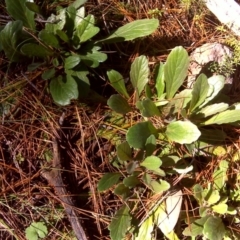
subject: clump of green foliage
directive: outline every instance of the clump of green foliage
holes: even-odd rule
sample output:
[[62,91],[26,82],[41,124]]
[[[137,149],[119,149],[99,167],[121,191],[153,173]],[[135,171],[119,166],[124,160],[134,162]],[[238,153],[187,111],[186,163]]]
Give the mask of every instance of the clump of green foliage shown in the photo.
[[[185,176],[194,171],[194,157],[202,155],[204,150],[210,154],[214,154],[209,150],[209,145],[213,146],[225,142],[226,134],[219,125],[236,123],[240,121],[239,102],[231,105],[225,101],[225,97],[221,92],[225,83],[224,76],[218,75],[208,78],[203,73],[197,77],[192,89],[183,88],[183,85],[188,73],[189,57],[185,49],[181,47],[176,47],[170,53],[165,63],[160,63],[156,68],[155,72],[154,85],[148,83],[150,72],[146,56],[138,56],[131,65],[130,74],[130,80],[133,90],[132,92],[127,91],[123,76],[113,69],[107,72],[110,83],[118,93],[111,96],[108,101],[108,105],[113,111],[127,116],[137,112],[143,117],[127,130],[126,140],[117,146],[117,155],[112,164],[118,168],[119,172],[106,174],[99,182],[98,189],[102,192],[114,187],[114,193],[122,198],[125,203],[116,214],[109,227],[112,240],[121,239],[127,234],[131,234],[136,239],[151,239],[154,227],[157,226],[168,239],[178,239],[174,229],[181,212],[182,192],[170,179],[172,175],[177,174]],[[193,237],[201,235],[211,240],[217,239],[209,229],[222,228],[219,232],[220,239],[228,234],[223,222],[224,216],[236,215],[236,211],[233,212],[230,198],[223,197],[222,192],[226,191],[225,179],[227,175],[227,162],[223,161],[219,168],[214,171],[214,184],[200,191],[199,195],[194,195],[204,213],[199,215],[207,221],[202,224],[202,228],[193,233],[190,225],[182,234]],[[145,217],[140,223],[135,215],[142,202],[136,200],[134,205],[132,199],[138,199],[142,193],[150,197],[161,193],[164,197],[147,209]],[[186,154],[182,156],[177,154],[179,146],[185,149]],[[202,188],[197,184],[193,189]],[[193,220],[193,224],[202,220]],[[186,161],[190,157],[192,161]],[[218,226],[213,225],[216,221]]]
[[6,7],[8,14],[15,20],[6,24],[0,32],[0,49],[4,51],[7,58],[12,62],[21,62],[25,59],[33,61],[28,67],[29,72],[39,68],[43,69],[42,79],[49,81],[49,89],[54,101],[60,105],[68,105],[72,99],[77,99],[80,97],[84,97],[88,94],[90,86],[88,75],[90,69],[96,68],[107,59],[107,54],[101,51],[103,44],[113,43],[123,41],[129,41],[137,38],[146,36],[155,31],[159,24],[157,19],[144,19],[135,21],[117,29],[110,35],[100,39],[96,36],[100,33],[100,28],[96,26],[95,19],[93,15],[85,13],[85,9],[83,5],[87,0],[77,0],[66,7],[58,7],[54,13],[47,17],[41,8],[35,3],[24,0],[6,0]]

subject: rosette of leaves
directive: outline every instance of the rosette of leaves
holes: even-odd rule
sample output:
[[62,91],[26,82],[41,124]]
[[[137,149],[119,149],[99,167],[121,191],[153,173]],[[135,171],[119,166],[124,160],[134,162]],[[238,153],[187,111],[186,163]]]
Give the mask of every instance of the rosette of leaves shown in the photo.
[[[189,58],[187,51],[181,47],[177,47],[172,50],[164,64],[160,63],[157,67],[155,73],[155,85],[153,89],[148,85],[149,77],[149,72],[148,61],[145,56],[141,56],[135,59],[131,66],[130,77],[130,81],[134,90],[134,102],[129,103],[132,98],[126,88],[123,76],[118,72],[114,70],[108,72],[109,81],[118,93],[110,97],[108,104],[113,110],[121,114],[126,114],[137,108],[144,118],[144,122],[139,122],[128,130],[126,138],[131,147],[138,149],[145,149],[145,144],[148,137],[152,134],[159,137],[164,136],[170,141],[176,142],[182,144],[191,144],[197,141],[204,143],[211,143],[218,142],[225,139],[226,135],[221,129],[212,128],[211,125],[219,125],[223,124],[236,123],[240,121],[240,108],[238,103],[230,105],[224,100],[224,95],[220,93],[224,86],[224,77],[219,75],[208,78],[203,74],[199,74],[191,90],[184,87],[184,82],[188,74]],[[155,121],[159,122],[160,127],[152,124],[151,118],[155,118]]]
[[103,43],[110,43],[122,41],[128,41],[151,34],[158,27],[159,23],[157,19],[143,19],[132,22],[116,30],[110,35],[103,39],[97,40],[97,35],[100,30],[95,23],[95,17],[90,14],[86,15],[83,5],[87,0],[77,0],[65,8],[60,8],[56,9],[56,14],[52,14],[47,18],[45,18],[41,8],[32,1],[24,0],[6,0],[6,8],[8,13],[15,20],[10,22],[4,27],[0,33],[0,48],[4,51],[10,62],[21,62],[25,58],[31,58],[33,63],[29,66],[29,70],[34,70],[41,66],[44,70],[42,78],[50,81],[50,92],[56,104],[65,105],[69,104],[72,99],[77,99],[79,96],[84,97],[88,94],[90,86],[88,77],[89,69],[98,67],[100,63],[107,59],[107,55],[100,50]]

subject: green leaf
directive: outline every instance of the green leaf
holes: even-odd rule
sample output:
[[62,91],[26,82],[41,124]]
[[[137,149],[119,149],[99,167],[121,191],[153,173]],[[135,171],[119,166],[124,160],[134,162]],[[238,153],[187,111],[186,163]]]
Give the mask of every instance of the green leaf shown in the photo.
[[217,203],[220,199],[220,195],[218,190],[212,190],[212,188],[208,189],[210,190],[205,189],[203,192],[203,195],[205,199],[208,203],[210,205]]
[[147,99],[142,100],[142,103],[141,104],[142,108],[140,109],[142,114],[144,117],[148,117],[161,116],[160,112],[153,101],[147,98]]
[[226,170],[219,169],[219,170],[214,171],[213,176],[214,183],[214,187],[218,190],[221,190],[223,188],[227,181],[227,175]]
[[216,124],[220,125],[221,124],[233,123],[239,121],[240,121],[240,110],[226,110],[226,111],[219,113],[203,123],[203,125],[207,125]]
[[132,217],[130,215],[128,206],[124,206],[120,208],[112,219],[112,220],[109,226],[111,240],[121,240],[124,238],[127,231],[130,226],[131,221]]
[[25,230],[26,235],[26,239],[29,240],[38,240],[40,238],[45,238],[47,236],[48,232],[47,228],[44,222],[32,222],[30,226]]
[[151,135],[147,138],[145,146],[146,152],[146,156],[149,156],[153,154],[153,153],[156,149],[156,139],[154,135]]
[[42,15],[41,10],[41,9],[36,3],[32,2],[28,2],[24,1],[26,2],[25,5],[29,10],[40,15]]
[[123,183],[126,187],[133,188],[140,183],[139,178],[138,180],[137,176],[130,176],[125,178],[124,177]]
[[114,194],[121,196],[124,200],[128,198],[130,195],[131,194],[129,188],[124,185],[125,184],[119,183],[121,184],[118,184],[114,191]]
[[60,39],[67,43],[69,43],[69,38],[65,32],[61,30],[56,30],[56,33]]
[[205,223],[204,226],[203,232],[204,236],[211,240],[218,240],[223,239],[225,232],[225,227],[221,219],[222,218],[211,216],[210,216]]
[[151,181],[150,185],[154,192],[156,193],[160,193],[164,191],[166,191],[170,188],[170,184],[166,181],[165,180],[161,180],[157,181],[153,180],[154,181]]
[[132,110],[128,103],[121,95],[115,94],[116,95],[112,95],[108,100],[107,103],[110,108],[116,112],[121,114],[125,114],[131,111]]
[[26,6],[25,3],[29,1],[25,0],[8,0],[4,2],[6,2],[6,6],[8,14],[16,20],[20,20],[22,21],[24,26],[33,30],[35,30],[34,12],[30,11]]
[[147,218],[141,225],[139,229],[138,234],[134,239],[137,240],[150,239],[148,240],[152,239],[152,235],[151,234],[153,230],[154,226],[153,219],[153,217],[151,216]]
[[169,139],[169,140],[177,142],[183,144],[189,144],[195,141],[200,137],[201,133],[198,129],[197,126],[192,123],[188,121],[177,121],[170,123],[167,127],[166,134]]
[[110,82],[114,89],[120,94],[121,94],[127,98],[129,98],[129,94],[127,92],[125,85],[124,79],[122,75],[117,71],[113,70],[109,70],[111,71],[107,71],[107,75]]
[[161,159],[155,156],[150,156],[146,158],[145,159],[143,162],[141,162],[140,166],[144,167],[149,170],[155,170],[159,168],[162,164],[162,163]]
[[144,173],[143,178],[142,179],[144,183],[148,186],[150,186],[150,184],[152,180],[151,175],[147,174],[149,173]]
[[52,79],[50,83],[50,91],[54,101],[58,104],[64,106],[70,104],[70,101],[73,99],[77,99],[78,97],[78,87],[76,82],[73,78],[72,76],[68,75],[64,76],[59,76],[55,78]]
[[187,75],[188,71],[189,61],[189,57],[187,51],[182,47],[175,47],[171,52],[167,58],[167,60],[164,67],[164,78],[166,86],[166,95],[167,99],[168,99],[172,98],[182,84]]
[[80,62],[81,60],[80,56],[76,55],[71,55],[73,56],[70,56],[65,59],[64,66],[65,69],[72,69],[77,66]]
[[45,58],[54,54],[54,52],[48,48],[44,47],[43,45],[39,45],[34,43],[26,43],[28,44],[24,44],[21,48],[21,52],[25,55],[29,57],[36,57]]
[[127,141],[129,144],[131,146],[138,149],[145,149],[145,145],[147,140],[150,135],[156,135],[157,133],[157,131],[151,122],[140,122],[130,128],[129,129],[126,136]]
[[200,110],[197,114],[197,116],[199,115],[200,117],[205,118],[218,113],[226,110],[227,108],[228,110],[229,105],[226,103],[215,103],[217,104],[212,104],[205,107]]
[[155,80],[156,82],[155,87],[157,91],[157,95],[159,99],[160,98],[164,92],[165,87],[164,74],[164,65],[165,64],[161,63],[156,67],[155,72]]
[[126,170],[128,174],[133,174],[135,170],[139,165],[138,161],[130,161],[128,165],[127,163]]
[[18,49],[22,34],[22,28],[23,26],[21,21],[14,21],[16,22],[11,22],[7,23],[3,30],[0,33],[0,44],[5,53],[5,54],[7,57],[11,62],[15,62],[19,60],[22,54],[21,53]]
[[52,33],[47,31],[47,30],[44,29],[40,31],[38,36],[43,43],[50,46],[57,48],[59,48],[59,42],[56,36]]
[[149,72],[148,61],[146,57],[147,56],[138,56],[134,61],[131,66],[130,75],[130,79],[132,84],[137,93],[139,97],[140,95],[148,81]]
[[55,75],[55,68],[50,68],[52,69],[48,69],[43,72],[41,76],[44,80],[48,80],[54,77]]
[[209,88],[208,80],[207,79],[206,75],[202,74],[200,74],[197,79],[193,87],[192,93],[192,97],[190,105],[190,110],[191,112],[201,105],[205,100],[207,96]]
[[203,103],[199,107],[201,108],[207,104],[209,102],[215,98],[224,86],[225,82],[225,78],[223,76],[219,75],[214,75],[208,79],[209,88],[208,92],[207,97]]
[[93,15],[89,15],[83,19],[77,27],[75,35],[76,34],[79,38],[81,43],[85,42],[90,39],[97,34],[100,30],[98,27],[94,26],[95,22],[95,19]]
[[64,27],[66,23],[66,8],[62,8],[61,10],[60,8],[57,15],[52,14],[47,20],[47,21],[51,23],[46,23],[45,28],[46,30],[55,34],[57,33],[57,30],[63,30]]
[[79,8],[76,12],[76,14],[74,22],[74,23],[75,28],[76,30],[79,25],[83,20],[85,16],[85,7],[83,7]]
[[117,156],[120,160],[125,161],[131,160],[132,158],[132,151],[128,143],[128,141],[127,143],[126,141],[122,143],[117,146]]
[[87,0],[76,0],[72,3],[71,4],[70,6],[72,6],[77,9],[81,6],[87,2]]
[[98,183],[98,191],[103,191],[107,190],[113,186],[113,185],[117,184],[121,176],[121,174],[119,173],[108,173],[106,174],[102,177]]
[[119,28],[109,36],[106,38],[102,40],[98,41],[99,42],[104,42],[108,43],[126,41],[133,40],[137,38],[147,36],[151,34],[157,29],[159,25],[159,21],[156,19],[143,19],[139,20],[136,20],[123,26]]
[[195,221],[191,224],[190,225],[189,227],[185,228],[184,232],[183,230],[183,235],[185,236],[189,236],[196,237],[203,234],[203,228],[205,223],[209,217],[210,216],[207,216],[203,217]]
[[193,194],[194,196],[199,202],[201,205],[203,198],[203,189],[201,185],[197,184],[193,187]]
[[222,203],[212,206],[212,210],[216,213],[221,214],[226,214],[228,210],[228,205],[224,203]]

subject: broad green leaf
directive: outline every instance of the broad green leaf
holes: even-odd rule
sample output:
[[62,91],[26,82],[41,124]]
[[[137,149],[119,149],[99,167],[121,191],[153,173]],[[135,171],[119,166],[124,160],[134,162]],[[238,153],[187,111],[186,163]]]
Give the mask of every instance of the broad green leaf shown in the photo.
[[115,94],[116,95],[112,95],[108,100],[107,103],[110,108],[116,112],[121,114],[125,114],[131,111],[132,110],[128,103],[121,95]]
[[201,205],[203,198],[203,189],[201,185],[197,184],[193,187],[193,194],[194,196],[199,202]]
[[136,92],[137,90],[137,96],[139,97],[144,88],[148,81],[149,72],[148,61],[146,57],[147,56],[138,56],[134,61],[131,66],[130,75],[130,80]]
[[121,196],[124,200],[128,198],[129,197],[131,193],[129,187],[126,187],[123,183],[119,183],[121,184],[118,184],[114,191],[114,194]]
[[66,22],[64,28],[66,33],[70,38],[73,37],[73,34],[75,27],[76,12],[77,12],[76,8],[75,8],[71,5],[66,8]]
[[103,191],[107,190],[113,186],[113,185],[117,184],[121,176],[121,174],[119,173],[108,173],[104,175],[103,176],[98,183],[98,191]]
[[141,112],[144,117],[148,117],[161,116],[160,112],[153,101],[147,98],[143,100],[142,99],[141,107],[142,105]]
[[166,86],[166,95],[167,99],[168,99],[172,98],[182,84],[187,75],[189,63],[189,57],[187,51],[182,47],[175,47],[171,52],[167,58],[167,60],[164,67],[164,78]]
[[129,94],[127,92],[125,85],[124,79],[122,75],[117,71],[113,70],[109,70],[111,71],[107,71],[107,75],[110,82],[113,88],[120,94],[121,94],[127,98],[129,98]]
[[65,32],[61,30],[56,30],[56,33],[60,39],[67,43],[69,43],[69,38]]
[[127,143],[126,141],[122,143],[117,146],[117,156],[120,160],[124,161],[128,161],[132,159],[132,151],[128,143],[128,141]]
[[151,135],[147,138],[145,146],[146,152],[146,156],[149,156],[153,154],[153,153],[156,149],[156,139],[154,135]]
[[164,65],[165,64],[161,63],[156,67],[155,72],[155,87],[157,91],[157,95],[159,99],[160,98],[164,92],[165,87],[164,74]]
[[54,77],[55,75],[55,68],[50,68],[52,69],[48,69],[43,72],[41,76],[44,80],[48,80]]
[[28,9],[33,12],[38,14],[42,15],[41,8],[36,3],[28,1],[25,1],[25,4]]
[[88,53],[84,56],[90,58],[97,62],[97,65],[93,67],[98,67],[99,65],[99,63],[106,61],[107,57],[107,54],[97,51],[92,53]]
[[7,57],[11,62],[15,62],[19,61],[22,54],[21,53],[18,48],[21,40],[22,32],[22,28],[23,26],[21,21],[13,21],[15,22],[10,22],[6,24],[6,25],[0,33],[0,43],[1,47],[4,51],[4,52]]
[[126,187],[133,188],[140,183],[140,182],[137,176],[131,176],[124,178],[123,183]]
[[226,170],[222,170],[221,169],[214,171],[213,176],[214,183],[214,187],[218,190],[221,190],[223,188],[227,181],[227,175]]
[[170,188],[170,184],[166,181],[164,180],[160,180],[158,181],[154,180],[152,181],[151,181],[150,185],[154,192],[156,193],[160,193],[166,191]]
[[71,6],[72,6],[77,9],[87,2],[87,0],[75,0],[72,4],[71,2]]
[[212,206],[212,210],[216,213],[222,214],[226,214],[228,209],[228,205],[224,203],[222,203]]
[[76,32],[76,34],[79,38],[81,43],[85,42],[90,39],[97,34],[100,30],[98,27],[94,26],[95,22],[94,16],[93,15],[89,15],[82,20],[77,27]]
[[209,217],[210,216],[207,216],[203,217],[195,221],[191,224],[190,225],[189,227],[185,228],[184,232],[183,230],[183,235],[185,236],[198,237],[196,236],[201,235],[203,234],[203,230],[205,222],[206,222]]
[[217,203],[220,199],[220,195],[218,190],[212,190],[212,188],[208,189],[210,190],[205,189],[203,192],[203,195],[205,199],[208,203],[210,205]]
[[45,238],[47,236],[48,232],[47,228],[44,222],[32,222],[30,226],[25,230],[26,235],[26,239],[29,240],[38,240],[40,238]]
[[162,163],[161,159],[155,156],[150,156],[146,158],[145,159],[143,162],[141,162],[140,166],[144,167],[149,170],[154,170],[158,169],[161,165]]
[[223,239],[225,232],[225,227],[220,217],[210,216],[205,223],[204,226],[203,232],[204,236],[211,240],[218,240]]
[[226,111],[219,113],[203,123],[203,125],[220,124],[218,125],[222,124],[233,123],[239,121],[240,121],[240,110],[226,110]]
[[85,7],[83,7],[79,8],[76,12],[76,16],[74,22],[74,23],[75,28],[76,30],[79,25],[83,20],[85,16]]
[[130,226],[132,217],[130,215],[128,206],[124,206],[120,208],[112,219],[112,220],[109,226],[111,240],[121,240],[124,238],[127,231]]
[[59,76],[55,78],[52,79],[50,83],[50,91],[54,101],[58,104],[64,106],[70,104],[70,101],[73,99],[77,99],[78,97],[78,87],[76,82],[73,78],[72,76],[68,75],[64,76]]
[[205,118],[218,113],[226,110],[227,108],[228,110],[229,105],[226,103],[218,103],[214,104],[208,105],[200,110],[197,114],[197,116],[204,118]]
[[142,179],[144,183],[148,186],[150,186],[150,184],[152,180],[151,175],[147,173],[144,173],[143,178]]
[[57,48],[59,47],[59,42],[57,37],[52,33],[47,31],[47,30],[44,29],[40,31],[38,35],[38,36],[43,43],[50,46]]
[[170,194],[166,199],[166,211],[168,215],[168,219],[169,227],[168,225],[169,229],[168,230],[172,231],[174,228],[179,218],[180,213],[181,209],[182,203],[183,194],[181,190],[175,192]]
[[198,129],[197,126],[192,123],[188,121],[177,121],[170,123],[167,127],[166,134],[169,139],[169,140],[177,142],[183,144],[189,144],[195,141],[200,137],[201,133]]
[[64,66],[65,69],[72,69],[77,66],[80,62],[81,60],[80,56],[76,55],[71,55],[73,56],[70,56],[65,59]]
[[133,40],[137,38],[147,36],[151,34],[157,29],[159,25],[159,21],[156,19],[143,19],[139,20],[136,20],[123,26],[119,28],[111,34],[111,35],[104,39],[97,42],[104,42],[108,43],[126,41]]
[[157,131],[151,122],[140,122],[130,128],[129,129],[126,136],[127,141],[129,144],[131,146],[138,149],[145,149],[145,145],[147,140],[150,135],[156,135],[157,133]]
[[219,75],[215,75],[209,78],[208,79],[209,88],[208,92],[207,97],[203,103],[199,107],[201,108],[207,104],[209,102],[214,99],[224,86],[225,82],[225,78],[223,76]]
[[52,56],[54,53],[51,49],[47,48],[42,45],[40,45],[33,43],[26,43],[28,44],[24,44],[21,48],[21,52],[25,55],[29,57],[34,57],[47,58],[48,56]]
[[148,217],[142,224],[139,229],[138,234],[134,239],[136,240],[140,240],[147,239],[145,240],[149,239],[148,240],[152,239],[151,233],[152,233],[154,226],[153,219],[152,215]]
[[57,15],[51,14],[51,16],[46,20],[50,23],[46,23],[45,28],[46,30],[55,34],[56,34],[58,30],[62,31],[66,23],[66,8],[61,8],[63,9],[59,9],[57,13],[58,13]]
[[192,97],[190,105],[190,109],[191,113],[193,111],[202,104],[205,100],[207,96],[209,87],[208,80],[205,74],[200,74],[197,79],[193,87],[192,93]]
[[30,1],[26,0],[6,0],[6,6],[8,14],[16,20],[21,20],[24,26],[33,30],[35,30],[34,12],[30,11],[26,6],[25,3]]

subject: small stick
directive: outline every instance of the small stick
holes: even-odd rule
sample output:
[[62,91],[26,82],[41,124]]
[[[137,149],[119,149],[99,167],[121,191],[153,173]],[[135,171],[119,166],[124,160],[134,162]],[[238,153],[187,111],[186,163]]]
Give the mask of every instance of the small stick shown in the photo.
[[80,221],[79,215],[75,208],[75,207],[71,199],[68,194],[62,179],[61,170],[62,169],[60,159],[60,155],[58,143],[58,142],[55,136],[52,143],[53,147],[53,154],[52,169],[49,171],[45,169],[41,171],[41,176],[45,178],[48,182],[54,189],[56,194],[61,201],[72,227],[73,230],[78,240],[87,240],[87,238]]

